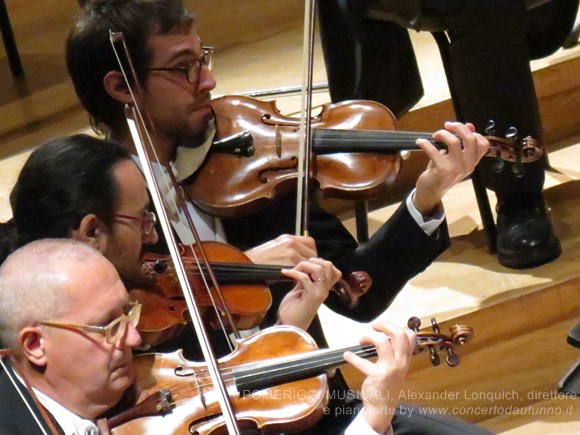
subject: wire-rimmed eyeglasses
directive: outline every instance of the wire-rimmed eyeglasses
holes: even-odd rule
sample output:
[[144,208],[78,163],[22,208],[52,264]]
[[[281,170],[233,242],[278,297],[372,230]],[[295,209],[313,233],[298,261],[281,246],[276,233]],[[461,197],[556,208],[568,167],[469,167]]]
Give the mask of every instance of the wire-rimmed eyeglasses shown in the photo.
[[200,57],[186,65],[178,67],[164,67],[148,68],[147,71],[180,71],[184,73],[186,80],[197,88],[199,82],[202,65],[206,65],[209,70],[212,70],[214,62],[214,54],[215,48],[211,46],[203,46],[202,48],[203,52]]

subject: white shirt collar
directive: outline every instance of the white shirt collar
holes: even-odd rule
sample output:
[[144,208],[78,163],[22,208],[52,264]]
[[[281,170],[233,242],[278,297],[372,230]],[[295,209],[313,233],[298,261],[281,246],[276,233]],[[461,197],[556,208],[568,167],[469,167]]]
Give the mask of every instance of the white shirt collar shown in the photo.
[[[179,238],[182,243],[188,245],[196,242],[188,226],[186,217],[182,216],[176,205],[176,194],[173,185],[162,183],[159,190],[165,204],[167,213],[173,227]],[[193,221],[200,238],[203,241],[212,241],[225,242],[225,233],[220,219],[209,215],[197,208],[190,200],[186,199],[186,207]],[[152,166],[156,179],[160,180],[165,176],[168,180],[167,168],[153,161]],[[138,156],[133,155],[133,159],[140,169],[142,168],[141,163]],[[171,165],[173,170],[173,163]]]
[[[81,417],[69,410],[53,399],[35,388],[32,389],[39,401],[44,407],[53,417],[66,435],[99,435],[99,429],[93,421]],[[15,369],[14,371],[15,375],[22,384],[26,385],[20,374]]]
[[95,423],[89,419],[85,419],[72,412],[51,398],[34,388],[34,391],[41,403],[54,418],[63,430],[66,435],[99,435],[99,430]]

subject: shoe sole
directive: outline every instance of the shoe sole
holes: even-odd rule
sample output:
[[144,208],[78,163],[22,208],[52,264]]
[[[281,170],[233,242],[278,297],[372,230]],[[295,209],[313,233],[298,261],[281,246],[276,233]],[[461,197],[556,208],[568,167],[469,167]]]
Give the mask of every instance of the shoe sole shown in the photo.
[[502,265],[509,268],[518,269],[534,268],[539,266],[553,261],[558,258],[561,254],[561,246],[557,246],[557,252],[553,253],[547,257],[545,254],[546,250],[539,251],[533,252],[525,256],[525,262],[522,262],[522,257],[503,257],[498,254],[498,262]]

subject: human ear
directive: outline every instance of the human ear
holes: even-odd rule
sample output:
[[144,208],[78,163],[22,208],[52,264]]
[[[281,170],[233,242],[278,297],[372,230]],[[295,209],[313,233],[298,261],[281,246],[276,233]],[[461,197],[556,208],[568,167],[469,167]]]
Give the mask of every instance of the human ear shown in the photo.
[[37,326],[33,327],[32,326],[23,328],[18,335],[18,339],[23,353],[26,359],[36,366],[45,366],[47,363],[46,359],[45,340],[44,334],[41,328]]
[[115,100],[123,104],[128,104],[132,102],[131,94],[128,88],[125,80],[121,72],[117,71],[110,71],[103,77],[103,85],[107,93]]
[[78,229],[72,231],[72,238],[89,245],[98,250],[102,253],[105,250],[108,236],[108,232],[103,227],[104,223],[94,214],[89,214],[84,216],[79,225]]

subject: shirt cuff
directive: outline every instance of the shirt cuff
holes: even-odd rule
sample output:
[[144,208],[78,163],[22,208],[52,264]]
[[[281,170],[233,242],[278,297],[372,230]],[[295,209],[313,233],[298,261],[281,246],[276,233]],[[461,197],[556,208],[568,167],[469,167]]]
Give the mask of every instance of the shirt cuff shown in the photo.
[[368,425],[361,412],[359,412],[355,418],[345,430],[344,435],[393,435],[392,425],[388,429],[384,434],[379,434],[375,431]]
[[443,207],[441,203],[435,210],[434,216],[424,218],[420,212],[416,208],[412,200],[412,198],[415,192],[415,188],[407,197],[406,202],[407,208],[412,217],[417,223],[422,230],[430,237],[438,228],[441,225],[445,218]]

